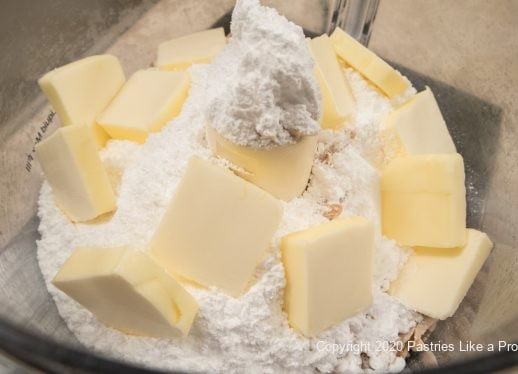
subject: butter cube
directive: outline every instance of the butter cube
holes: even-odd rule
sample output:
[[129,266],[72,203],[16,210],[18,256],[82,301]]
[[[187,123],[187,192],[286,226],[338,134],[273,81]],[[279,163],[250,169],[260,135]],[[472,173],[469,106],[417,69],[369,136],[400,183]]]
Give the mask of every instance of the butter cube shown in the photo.
[[388,114],[381,125],[382,137],[389,132],[397,144],[395,147],[401,149],[396,153],[401,154],[427,154],[456,153],[456,149],[436,101],[431,90],[427,87],[425,90],[417,94],[401,107]]
[[381,177],[382,203],[382,231],[388,237],[393,239],[402,245],[450,248],[464,245],[466,238],[466,208],[463,158],[457,153],[451,154],[406,156],[394,159],[384,170]]
[[109,136],[96,123],[95,119],[108,105],[123,85],[125,81],[124,73],[118,59],[111,55],[99,55],[87,57],[53,70],[41,77],[38,82],[40,87],[56,112],[63,125],[86,125],[91,126],[95,141],[103,147]]
[[189,162],[186,171],[152,240],[150,247],[152,256],[170,272],[176,274],[205,286],[214,286],[231,295],[237,297],[247,288],[255,269],[269,245],[282,217],[282,206],[280,202],[261,189],[235,175],[226,169],[194,156]]
[[297,143],[269,148],[254,148],[235,144],[225,139],[211,126],[207,126],[207,137],[210,148],[214,154],[227,160],[238,167],[235,172],[243,178],[267,191],[277,198],[288,201],[300,195],[306,188],[310,175],[317,144],[317,136],[307,136],[300,139]]
[[129,140],[144,143],[149,133],[158,131],[172,118],[179,114],[188,92],[190,81],[188,74],[184,72],[176,72],[153,70],[140,70],[133,74],[109,106],[98,119],[99,124],[112,138]]
[[206,64],[211,63],[213,58],[226,46],[226,38],[222,27],[195,33],[177,38],[160,44],[158,48],[157,59],[154,65],[163,70],[185,70],[193,64]]
[[104,324],[128,334],[161,338],[187,336],[198,310],[197,302],[179,283],[168,274],[144,252],[128,247],[117,247],[115,248],[79,248],[67,260],[53,280],[55,286],[90,311]]
[[315,73],[319,82],[322,96],[323,107],[323,111],[321,123],[323,128],[337,129],[343,127],[346,121],[352,118],[354,114],[354,99],[351,90],[337,59],[334,49],[328,36],[325,34],[313,39],[307,39],[310,51],[315,62]]
[[86,221],[116,209],[116,198],[106,172],[98,154],[98,149],[89,127],[85,125],[73,125],[60,128],[49,137],[36,146],[36,154],[46,178],[52,189],[57,204],[68,216],[73,221]]
[[340,28],[336,28],[330,38],[336,53],[347,64],[354,68],[375,86],[381,90],[384,94],[390,98],[403,94],[406,90],[410,88],[410,83],[397,71],[375,54],[353,38]]
[[398,277],[391,285],[389,293],[401,300],[404,305],[428,316],[442,320],[452,316],[467,293],[477,274],[491,251],[492,243],[486,234],[472,229],[467,229],[467,241],[465,246],[452,249],[416,247],[401,271]]
[[286,274],[285,309],[291,326],[306,336],[313,336],[334,325],[367,309],[372,304],[372,286],[374,225],[363,217],[353,217],[346,219],[337,219],[321,225],[287,235],[281,241],[282,258]]

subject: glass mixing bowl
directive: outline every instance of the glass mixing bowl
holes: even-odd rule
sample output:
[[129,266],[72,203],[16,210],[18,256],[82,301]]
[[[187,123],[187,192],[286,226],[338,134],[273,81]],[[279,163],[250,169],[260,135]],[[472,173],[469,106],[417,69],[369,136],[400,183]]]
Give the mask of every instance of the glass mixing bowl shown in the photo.
[[[369,46],[409,77],[419,91],[428,85],[434,91],[459,151],[465,157],[468,200],[468,225],[488,233],[496,246],[455,316],[439,324],[429,339],[449,343],[517,343],[518,337],[518,240],[518,64],[518,2],[511,0],[501,0],[497,2],[471,1],[382,0],[378,5],[378,1],[331,1],[303,0],[297,1],[264,1],[303,27],[309,36],[319,34],[339,24],[366,44],[373,29]],[[37,264],[35,242],[38,238],[36,204],[42,179],[38,164],[32,159],[34,142],[54,130],[57,124],[37,87],[36,80],[46,71],[84,56],[106,51],[119,57],[127,74],[152,63],[158,42],[217,25],[228,27],[233,0],[148,1],[132,0],[40,0],[3,0],[0,16],[0,44],[4,52],[0,55],[0,209],[0,349],[5,355],[0,358],[0,372],[21,372],[34,369],[50,372],[147,372],[145,370],[108,360],[85,350],[66,327],[46,289]],[[518,366],[518,346],[509,345],[497,352],[437,352],[439,367],[426,372],[457,373],[483,373]],[[419,354],[414,354],[409,361],[409,368],[421,371],[423,364]]]

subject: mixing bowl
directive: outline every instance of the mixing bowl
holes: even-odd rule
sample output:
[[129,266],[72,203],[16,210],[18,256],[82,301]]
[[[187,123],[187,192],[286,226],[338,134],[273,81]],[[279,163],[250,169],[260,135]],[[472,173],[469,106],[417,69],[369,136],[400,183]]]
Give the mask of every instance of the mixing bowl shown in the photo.
[[[440,323],[428,339],[448,343],[496,343],[496,352],[472,351],[435,352],[440,368],[427,370],[445,373],[489,372],[518,365],[518,275],[518,147],[518,2],[511,0],[489,2],[481,0],[463,1],[388,0],[376,1],[274,1],[265,1],[302,26],[308,35],[320,34],[339,24],[364,43],[371,42],[368,46],[408,76],[419,91],[429,85],[435,94],[458,149],[465,159],[468,202],[468,226],[485,231],[495,243],[492,253],[454,317]],[[160,41],[217,25],[228,27],[233,0],[150,1],[126,0],[44,0],[36,2],[25,0],[4,0],[0,17],[1,74],[0,81],[0,350],[6,355],[0,359],[0,372],[21,372],[21,366],[52,372],[145,372],[140,369],[99,357],[84,350],[62,321],[46,289],[37,264],[35,242],[38,238],[37,198],[42,179],[38,164],[33,158],[33,144],[60,125],[37,88],[36,80],[46,71],[84,56],[106,51],[119,57],[127,74],[152,63],[157,45]],[[418,371],[424,366],[421,354],[413,354],[408,366]]]

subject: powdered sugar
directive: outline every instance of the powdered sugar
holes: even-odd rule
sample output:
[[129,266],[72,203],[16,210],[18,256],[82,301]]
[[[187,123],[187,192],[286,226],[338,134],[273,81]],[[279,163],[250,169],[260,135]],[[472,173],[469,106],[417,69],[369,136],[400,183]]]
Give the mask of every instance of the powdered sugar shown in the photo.
[[[408,331],[420,317],[384,292],[406,259],[407,251],[386,238],[377,230],[374,268],[373,303],[370,309],[331,328],[312,339],[304,338],[289,327],[282,306],[285,277],[279,253],[279,241],[285,234],[325,222],[324,214],[329,204],[340,204],[343,208],[340,216],[363,215],[379,223],[379,177],[375,166],[384,161],[377,130],[381,120],[394,106],[374,89],[357,73],[349,69],[344,72],[355,96],[357,111],[355,121],[340,131],[320,131],[318,149],[309,186],[304,195],[284,204],[283,219],[266,256],[258,268],[248,291],[241,298],[233,298],[213,289],[203,289],[184,284],[201,306],[188,338],[167,340],[126,336],[99,323],[91,314],[53,286],[50,280],[77,246],[109,247],[131,244],[145,249],[185,169],[187,161],[193,154],[228,167],[228,164],[212,157],[205,143],[206,105],[215,105],[213,87],[207,91],[207,74],[211,74],[211,66],[193,66],[190,70],[192,81],[191,91],[180,115],[142,145],[126,141],[111,140],[101,155],[117,194],[117,211],[87,224],[73,224],[55,205],[49,185],[44,182],[39,201],[39,210],[41,239],[38,243],[38,259],[45,281],[62,317],[70,329],[86,347],[109,356],[156,368],[212,372],[316,372],[362,372],[362,351],[368,355],[370,368],[378,372],[399,371],[404,367],[404,361],[389,350],[379,348],[379,343],[397,341],[399,333]],[[262,16],[289,29],[288,37],[301,38],[295,25],[287,26],[269,11],[258,10],[256,1],[243,1],[257,10],[257,17]],[[291,129],[279,137],[257,137],[254,141],[283,142],[294,134]],[[234,23],[233,33],[251,39],[244,24]],[[328,349],[333,344],[343,344],[352,348],[341,352]],[[303,60],[300,69],[310,68]],[[266,106],[259,109],[267,111],[273,108]],[[269,125],[261,129],[266,135]],[[265,30],[265,37],[273,37]]]
[[[340,132],[322,132],[319,143],[319,151],[309,189],[303,196],[285,204],[284,217],[267,256],[258,269],[252,287],[243,297],[235,299],[215,290],[207,290],[185,285],[200,303],[200,310],[189,336],[185,339],[164,340],[126,336],[99,323],[92,315],[54,287],[50,281],[74,248],[81,245],[113,246],[131,243],[145,247],[182,175],[187,161],[194,154],[204,158],[211,158],[203,140],[204,118],[199,111],[204,99],[205,65],[191,68],[193,83],[189,97],[180,116],[165,127],[161,133],[151,135],[145,145],[111,140],[101,156],[115,183],[119,178],[118,209],[113,216],[100,218],[96,224],[72,224],[55,205],[48,184],[43,184],[39,205],[41,239],[38,243],[38,254],[41,270],[60,313],[73,333],[88,347],[113,357],[158,368],[219,372],[312,372],[317,368],[324,372],[359,372],[362,366],[360,352],[333,352],[325,348],[334,343],[355,345],[369,343],[369,365],[378,371],[399,370],[405,363],[392,352],[375,350],[378,341],[395,341],[400,333],[410,329],[419,317],[384,292],[405,259],[406,253],[393,242],[379,235],[376,241],[373,305],[367,313],[358,315],[335,326],[313,339],[304,338],[289,327],[281,306],[285,279],[278,248],[280,239],[285,234],[327,221],[322,215],[328,202],[338,202],[344,205],[343,216],[360,214],[376,219],[376,204],[371,201],[376,185],[377,172],[361,155],[367,149],[375,150],[370,138],[363,141],[362,131],[375,133],[380,116],[365,113],[385,101],[357,75],[350,71],[346,73],[358,104],[357,122]],[[329,150],[331,159],[321,160]],[[351,139],[351,131],[357,132],[357,136]]]
[[319,129],[318,119],[320,115],[320,91],[313,73],[313,62],[306,44],[302,29],[277,13],[274,9],[261,6],[258,0],[243,0],[237,2],[233,13],[231,27],[232,37],[226,47],[211,65],[208,75],[206,117],[208,123],[212,126],[225,138],[237,144],[255,147],[266,147],[293,143],[302,136],[316,134]]

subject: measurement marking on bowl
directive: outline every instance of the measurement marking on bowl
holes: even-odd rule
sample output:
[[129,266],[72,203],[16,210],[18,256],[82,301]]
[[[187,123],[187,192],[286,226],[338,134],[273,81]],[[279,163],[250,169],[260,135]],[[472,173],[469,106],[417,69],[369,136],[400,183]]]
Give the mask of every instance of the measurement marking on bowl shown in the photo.
[[41,125],[34,139],[33,146],[31,150],[27,155],[25,166],[26,172],[30,172],[32,168],[32,162],[34,159],[35,147],[43,138],[43,136],[52,122],[56,114],[55,112],[51,110],[46,119]]

